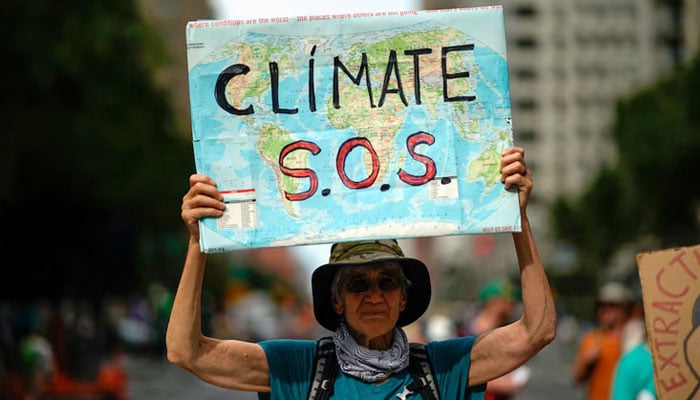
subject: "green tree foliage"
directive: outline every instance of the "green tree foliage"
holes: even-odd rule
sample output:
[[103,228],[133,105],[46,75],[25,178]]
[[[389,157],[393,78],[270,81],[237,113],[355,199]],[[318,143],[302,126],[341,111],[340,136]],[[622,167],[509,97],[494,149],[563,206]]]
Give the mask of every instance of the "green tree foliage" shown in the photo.
[[191,146],[176,129],[167,93],[154,83],[153,72],[166,55],[157,37],[142,20],[137,3],[129,0],[90,1],[78,0],[72,2],[3,0],[0,4],[3,25],[2,60],[3,91],[2,102],[3,144],[0,148],[0,217],[4,231],[0,261],[6,275],[0,282],[0,298],[79,296],[89,298],[135,291],[158,271],[180,264],[183,232],[178,216],[180,199],[187,186],[187,176],[193,169]]
[[700,90],[700,59],[696,59],[693,64],[655,86],[621,104],[615,135],[620,156],[620,169],[630,184],[628,188],[636,200],[635,205],[638,217],[635,221],[631,221],[637,235],[653,235],[664,247],[697,244],[700,233],[698,214],[700,203],[700,187],[693,175],[700,167],[700,102],[697,95]]
[[600,171],[590,188],[576,199],[559,199],[552,208],[554,231],[561,240],[573,244],[577,249],[579,268],[574,274],[588,278],[580,281],[593,282],[621,247],[650,239],[662,248],[697,244],[700,239],[699,213],[700,209],[700,188],[696,176],[700,167],[700,59],[696,57],[694,61],[654,85],[618,103],[614,137],[618,158],[617,164]]

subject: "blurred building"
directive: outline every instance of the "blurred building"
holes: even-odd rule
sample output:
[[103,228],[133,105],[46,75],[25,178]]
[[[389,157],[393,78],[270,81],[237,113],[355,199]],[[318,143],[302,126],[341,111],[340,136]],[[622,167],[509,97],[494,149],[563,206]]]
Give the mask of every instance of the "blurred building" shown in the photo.
[[[617,100],[654,81],[689,59],[698,52],[700,39],[700,0],[511,0],[507,1],[473,0],[423,0],[422,9],[433,9],[503,4],[505,19],[515,144],[526,147],[529,167],[534,171],[537,186],[528,212],[542,253],[557,259],[569,259],[549,240],[547,207],[557,196],[577,194],[588,185],[602,166],[615,162],[614,148],[611,143],[612,126]],[[467,245],[473,238],[435,240],[431,252],[445,255],[469,253],[476,246]],[[503,242],[505,255],[483,258],[484,267],[509,269],[512,257],[510,238],[498,237],[497,248]]]
[[[536,175],[537,185],[529,211],[540,249],[545,258],[565,264],[572,258],[554,244],[548,232],[548,206],[557,196],[577,194],[588,185],[602,166],[616,160],[611,141],[611,131],[617,99],[648,84],[687,60],[700,49],[700,0],[512,0],[501,2],[490,0],[422,0],[421,8],[430,9],[502,4],[505,16],[515,143],[526,147],[529,166]],[[404,241],[408,254],[425,260],[433,269],[436,290],[452,284],[454,292],[469,290],[461,279],[443,279],[441,271],[469,269],[466,279],[475,286],[492,275],[517,272],[510,235],[415,239]],[[214,18],[216,11],[207,0],[188,2],[181,0],[141,0],[145,15],[162,34],[171,56],[171,62],[159,73],[159,80],[173,94],[174,106],[184,133],[189,136],[190,122],[184,27],[187,21]],[[297,267],[288,262],[290,255],[283,254],[275,253],[252,255],[258,261],[279,266],[281,275],[292,276]]]
[[[601,166],[614,160],[610,139],[611,126],[616,100],[648,84],[689,58],[698,48],[698,1],[618,0],[614,1],[596,0],[516,0],[503,3],[506,22],[508,54],[511,76],[511,94],[516,142],[527,147],[530,164],[538,177],[537,197],[546,202],[561,194],[574,194],[587,185]],[[492,1],[452,0],[423,0],[426,8],[459,7],[501,3]]]

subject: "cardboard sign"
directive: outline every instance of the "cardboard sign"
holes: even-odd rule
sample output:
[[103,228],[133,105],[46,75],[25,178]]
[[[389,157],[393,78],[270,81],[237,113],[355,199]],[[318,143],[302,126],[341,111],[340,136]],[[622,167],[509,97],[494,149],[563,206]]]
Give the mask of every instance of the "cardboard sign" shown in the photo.
[[363,239],[399,238],[520,231],[521,225],[517,192],[505,190],[499,174],[500,152],[513,145],[504,21],[501,7],[492,7],[387,13],[367,13],[191,22],[186,26],[188,66],[194,151],[197,171],[215,179],[227,205],[224,217],[200,221],[201,247],[208,254],[246,248],[285,246]]
[[655,383],[659,400],[700,399],[700,246],[677,248],[637,254],[636,258],[641,282],[646,324],[654,365]]

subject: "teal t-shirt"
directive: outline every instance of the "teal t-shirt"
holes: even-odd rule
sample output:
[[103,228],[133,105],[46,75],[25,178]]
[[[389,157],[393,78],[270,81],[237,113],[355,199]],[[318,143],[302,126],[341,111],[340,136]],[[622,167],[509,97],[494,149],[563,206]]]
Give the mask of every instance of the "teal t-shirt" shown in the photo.
[[641,343],[623,355],[618,363],[614,377],[610,399],[615,400],[621,400],[656,399],[656,393],[654,380],[653,361],[651,353],[646,343]]
[[[259,393],[258,398],[262,400],[305,400],[311,381],[317,342],[308,340],[271,340],[260,343],[266,354],[270,370],[271,393]],[[482,400],[484,395],[485,385],[467,387],[467,381],[471,350],[476,337],[463,337],[444,341],[430,342],[426,346],[433,368],[439,392],[442,400],[462,399],[467,400]],[[396,399],[413,380],[407,369],[394,375],[380,385],[368,384],[345,374],[339,370],[334,385],[334,398],[346,400],[367,400]],[[415,393],[408,396],[407,399],[421,399],[420,394]]]

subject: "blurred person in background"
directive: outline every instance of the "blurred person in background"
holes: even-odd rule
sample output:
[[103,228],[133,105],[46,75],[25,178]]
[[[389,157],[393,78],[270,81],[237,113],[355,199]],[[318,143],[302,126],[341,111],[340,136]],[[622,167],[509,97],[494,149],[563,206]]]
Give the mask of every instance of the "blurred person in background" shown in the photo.
[[[419,260],[406,258],[395,240],[336,243],[331,249],[330,262],[316,269],[312,276],[314,313],[319,324],[333,332],[334,347],[340,369],[334,384],[329,384],[332,398],[404,399],[421,386],[408,372],[409,344],[402,328],[416,321],[428,307],[430,300],[430,281],[427,267]],[[167,353],[169,361],[189,371],[204,381],[226,388],[259,392],[259,398],[286,399],[306,399],[309,392],[317,343],[311,340],[273,340],[256,343],[239,340],[222,340],[203,335],[201,328],[201,297],[206,258],[199,245],[199,219],[205,217],[221,217],[225,205],[214,181],[207,176],[197,174],[190,176],[190,189],[183,198],[181,216],[189,231],[188,250],[167,331]],[[554,339],[556,327],[556,315],[550,287],[525,212],[532,188],[532,178],[526,166],[522,149],[514,147],[503,151],[499,170],[506,189],[518,191],[523,231],[512,234],[520,271],[523,305],[522,317],[516,321],[478,336],[426,343],[427,355],[433,365],[435,382],[442,399],[482,399],[485,383],[511,371],[523,364]]]
[[[479,293],[479,309],[475,317],[468,321],[460,334],[462,336],[477,336],[510,323],[519,300],[519,294],[517,289],[508,279],[493,279],[482,286]],[[530,372],[529,367],[523,365],[507,374],[488,382],[485,396],[485,400],[504,400],[513,399],[515,395],[524,389],[529,379]]]
[[632,296],[631,292],[622,283],[611,281],[602,285],[597,293],[596,304],[596,312],[597,326],[585,333],[579,342],[572,370],[573,377],[575,384],[586,384],[587,392],[587,398],[591,400],[602,400],[610,398],[613,374],[622,353],[622,331],[628,319]]
[[622,353],[623,355],[635,347],[640,343],[646,341],[647,337],[646,332],[643,303],[640,289],[631,295],[626,321],[621,332]]
[[424,333],[424,341],[435,341],[451,339],[457,337],[457,327],[450,317],[441,313],[437,313],[430,316],[425,323]]
[[506,279],[497,278],[489,281],[481,287],[478,295],[479,305],[479,309],[477,313],[471,320],[464,324],[461,334],[463,336],[477,335],[505,324],[511,321],[514,312],[517,305],[518,297],[517,290],[513,284]]
[[40,396],[51,383],[51,379],[54,373],[54,354],[50,343],[45,336],[36,331],[32,331],[20,341],[20,360],[27,398],[32,399],[41,397]]
[[657,400],[654,377],[654,371],[652,354],[648,345],[646,328],[644,322],[643,306],[641,296],[635,296],[630,317],[623,328],[622,335],[622,355],[616,366],[609,400]]

